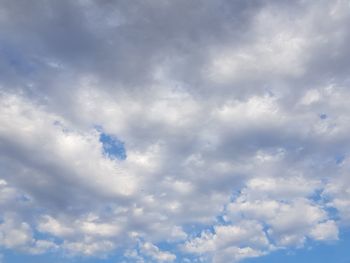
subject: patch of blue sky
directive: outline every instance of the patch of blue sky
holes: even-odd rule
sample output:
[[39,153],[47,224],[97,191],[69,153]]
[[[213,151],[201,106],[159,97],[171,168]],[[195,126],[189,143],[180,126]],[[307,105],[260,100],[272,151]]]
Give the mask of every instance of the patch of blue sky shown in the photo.
[[58,245],[60,245],[64,243],[64,239],[45,233],[38,231],[34,229],[33,232],[33,238],[36,240],[45,240],[50,241]]
[[[199,262],[198,259],[198,255],[186,254],[182,255],[184,254],[176,254],[176,258],[175,262],[177,263],[192,262]],[[204,261],[199,261],[202,262]]]
[[336,164],[340,164],[344,161],[346,156],[343,154],[339,154],[335,156],[335,160]]
[[326,196],[324,194],[324,189],[317,189],[309,196],[307,197],[310,199],[314,202],[318,203],[322,203],[326,201],[327,201]]
[[[156,246],[162,251],[166,251],[166,252],[174,254],[177,258],[173,261],[177,263],[190,262],[197,262],[196,259],[199,256],[192,254],[183,252],[183,251],[180,244],[182,242],[178,241],[180,242],[170,242],[172,243],[166,242],[160,242],[153,244]],[[149,257],[144,255],[144,258],[147,259],[146,262],[156,262]],[[133,259],[127,259],[126,262],[134,263],[136,261]],[[142,255],[140,249],[137,249],[140,255]]]
[[48,263],[46,262],[55,263],[62,263],[67,262],[64,258],[60,257],[56,257],[58,256],[54,254],[49,254],[49,253],[41,255],[30,255],[22,253],[21,253],[11,250],[2,249],[0,252],[2,255],[2,261],[5,263]]
[[124,143],[115,136],[107,133],[103,131],[102,127],[98,126],[96,126],[96,130],[100,132],[100,134],[99,141],[102,143],[103,147],[104,154],[108,157],[112,159],[117,158],[115,159],[124,160],[127,158],[127,155]]
[[191,224],[184,224],[182,227],[185,233],[186,232],[189,236],[194,237],[199,237],[203,231],[207,231],[213,233],[214,233],[214,225],[203,224],[197,223],[193,223]]
[[350,243],[350,232],[348,229],[347,231],[343,230],[340,235],[340,240],[332,242],[323,242],[309,241],[307,247],[299,249],[291,250],[283,250],[277,251],[262,257],[247,259],[241,262],[244,263],[281,263],[279,262],[288,263],[308,263],[312,262],[319,263],[328,263],[332,262],[339,263],[350,263],[350,255],[349,251]]
[[49,263],[47,262],[54,263],[107,263],[111,262],[115,263],[119,262],[123,262],[123,256],[119,255],[102,258],[92,257],[76,257],[68,256],[60,254],[52,253],[48,253],[40,255],[30,255],[7,250],[0,251],[3,256],[3,262],[6,263]]
[[[54,253],[50,253],[39,255],[29,255],[11,251],[9,250],[2,250],[0,252],[3,256],[3,262],[6,263],[49,263],[47,262],[54,263],[112,263],[135,263],[135,259],[126,257],[121,253],[115,253],[108,256],[102,257],[97,257],[69,256],[61,254]],[[184,256],[179,253],[176,258],[175,262],[184,262],[183,258],[193,259],[196,257],[192,255]],[[148,257],[146,262],[156,262]],[[193,260],[189,262],[194,262]]]
[[339,213],[337,209],[329,205],[328,205],[331,201],[327,195],[327,194],[324,193],[324,189],[316,189],[313,193],[313,194],[308,197],[311,201],[322,206],[323,210],[325,210],[327,213],[329,219],[335,220],[339,220]]
[[[280,250],[261,257],[245,259],[241,263],[278,263],[282,262],[287,263],[311,263],[309,262],[326,263],[332,262],[341,263],[350,263],[350,253],[348,253],[350,245],[350,231],[343,229],[340,233],[340,240],[329,243],[311,241],[310,240],[305,248],[297,249]],[[135,262],[135,260],[126,258],[121,254],[117,253],[104,258],[71,257],[67,257],[61,254],[49,253],[41,255],[29,255],[3,249],[0,252],[3,256],[3,262],[10,263],[48,263],[46,262],[55,263],[96,263],[119,262],[124,262],[128,263]],[[185,257],[191,262],[195,262],[195,255],[181,253],[176,247],[164,244],[156,244],[162,249],[170,250],[175,254],[177,258],[174,262],[185,262]]]

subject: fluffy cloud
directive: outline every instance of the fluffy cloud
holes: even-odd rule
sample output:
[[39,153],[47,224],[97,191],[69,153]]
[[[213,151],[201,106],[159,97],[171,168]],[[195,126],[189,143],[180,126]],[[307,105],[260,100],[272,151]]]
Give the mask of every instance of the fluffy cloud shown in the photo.
[[142,243],[141,252],[141,253],[145,254],[145,255],[150,257],[157,262],[173,262],[176,258],[177,257],[173,254],[159,250],[159,248],[151,243],[147,242],[143,244]]
[[[321,242],[338,239],[339,232],[350,223],[348,166],[350,93],[348,77],[349,3],[344,0],[330,2],[280,1],[141,1],[16,1],[4,0],[0,5],[1,54],[0,109],[0,247],[34,254],[63,252],[70,255],[103,256],[113,253],[124,255],[125,260],[169,262],[182,260],[224,262],[234,262],[271,253],[278,249],[302,247],[310,240]],[[106,153],[106,145],[101,138],[115,138],[111,142],[119,142],[124,158],[114,158],[116,148],[110,147]]]

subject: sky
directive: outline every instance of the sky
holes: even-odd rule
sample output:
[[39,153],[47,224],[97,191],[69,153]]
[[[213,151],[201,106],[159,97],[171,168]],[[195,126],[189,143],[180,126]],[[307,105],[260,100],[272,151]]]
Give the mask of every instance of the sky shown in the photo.
[[0,0],[0,263],[34,262],[39,263],[165,263],[170,262],[199,263],[350,262],[350,77],[350,0],[344,0],[171,0]]

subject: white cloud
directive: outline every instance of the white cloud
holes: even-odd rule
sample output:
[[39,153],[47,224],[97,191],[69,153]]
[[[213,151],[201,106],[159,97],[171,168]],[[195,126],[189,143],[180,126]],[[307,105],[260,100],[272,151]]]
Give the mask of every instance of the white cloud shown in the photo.
[[311,230],[311,236],[316,240],[337,240],[338,238],[339,231],[335,221],[331,220],[321,223],[315,226],[315,228]]
[[63,243],[62,248],[65,250],[69,253],[73,255],[79,255],[92,256],[102,254],[102,255],[107,254],[116,248],[115,244],[112,242],[108,240],[100,240],[96,241],[90,240],[88,238],[85,240],[73,242],[68,241]]
[[55,219],[50,216],[46,215],[47,216],[43,216],[43,217],[39,223],[38,228],[39,231],[49,233],[59,237],[62,237],[73,234],[74,232],[74,230],[61,224]]
[[[192,261],[234,262],[267,254],[277,249],[302,247],[310,240],[325,242],[336,239],[350,219],[349,166],[349,56],[349,5],[347,1],[321,2],[266,1],[252,5],[245,1],[161,1],[111,2],[63,0],[51,3],[0,3],[0,28],[4,38],[0,46],[2,76],[0,85],[0,247],[34,254],[58,251],[74,255],[101,256],[116,252],[136,262],[181,260],[185,257]],[[127,158],[123,160],[108,158],[100,141],[101,132],[117,138],[124,143]],[[163,242],[170,251],[161,250]]]
[[[235,201],[231,203],[227,206],[227,215],[226,220],[234,222],[242,220],[257,220],[263,223],[266,227],[266,232],[272,243],[278,247],[293,246],[303,246],[307,237],[317,240],[332,240],[337,238],[338,234],[338,228],[334,221],[330,220],[325,206],[321,206],[315,202],[306,198],[319,188],[319,183],[310,181],[306,182],[303,178],[274,179],[268,178],[265,182],[254,179],[247,183],[247,187],[242,191],[241,195],[237,197]],[[325,231],[322,236],[323,229]]]
[[251,221],[247,220],[236,225],[220,225],[214,226],[214,232],[203,231],[200,236],[186,242],[183,248],[186,252],[201,254],[208,254],[213,256],[213,262],[225,262],[225,260],[237,261],[244,258],[253,257],[264,254],[263,250],[269,249],[269,242],[265,233],[264,233],[262,225],[255,221]]
[[150,257],[157,262],[172,262],[176,259],[176,255],[173,254],[165,251],[160,250],[158,247],[149,242],[146,242],[142,244],[140,249],[142,254],[143,253],[146,256]]
[[59,247],[54,242],[47,240],[34,239],[33,231],[29,224],[20,220],[16,215],[11,213],[4,216],[3,221],[0,225],[0,245],[8,249],[13,249],[32,254],[41,254],[57,250]]
[[32,232],[30,227],[27,223],[18,221],[10,216],[6,218],[5,218],[3,223],[0,226],[0,233],[1,237],[0,240],[1,245],[7,248],[21,248],[25,247],[32,242]]

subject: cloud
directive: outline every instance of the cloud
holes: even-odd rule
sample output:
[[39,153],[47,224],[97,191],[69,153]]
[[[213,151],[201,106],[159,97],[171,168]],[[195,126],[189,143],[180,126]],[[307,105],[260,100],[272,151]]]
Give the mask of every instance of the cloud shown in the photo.
[[173,254],[159,250],[159,248],[152,244],[148,242],[147,242],[143,244],[142,243],[141,252],[141,253],[145,254],[145,255],[150,257],[156,261],[159,262],[173,262],[176,258],[177,257]]
[[33,254],[40,254],[54,251],[58,249],[58,247],[53,241],[47,240],[35,239],[33,235],[33,231],[29,224],[25,222],[21,222],[19,218],[14,214],[10,213],[3,216],[3,221],[0,227],[0,245],[5,248],[15,250],[19,250],[26,253]]
[[265,255],[279,249],[303,247],[310,241],[324,242],[337,240],[350,219],[348,166],[349,146],[349,102],[348,77],[349,3],[344,0],[331,2],[279,1],[134,1],[35,1],[5,1],[0,3],[0,48],[2,77],[0,83],[0,247],[34,254],[47,253],[92,256],[124,255],[125,260],[170,262],[181,260],[227,262]]

